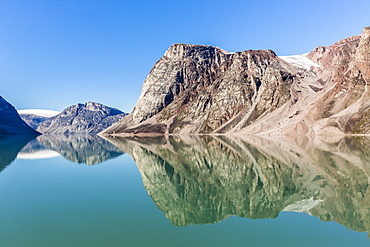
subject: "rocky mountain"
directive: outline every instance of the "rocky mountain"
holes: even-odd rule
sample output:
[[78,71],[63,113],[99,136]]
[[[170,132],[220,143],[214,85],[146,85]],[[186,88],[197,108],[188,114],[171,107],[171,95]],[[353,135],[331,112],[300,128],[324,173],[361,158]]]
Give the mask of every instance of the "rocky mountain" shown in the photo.
[[44,117],[32,114],[20,114],[20,118],[28,125],[32,128],[35,129],[37,129],[39,125],[43,122],[48,119],[48,117]]
[[15,108],[2,97],[0,95],[0,135],[36,135],[40,134],[25,123],[20,117]]
[[127,114],[117,109],[106,106],[99,103],[91,102],[83,104],[79,104],[71,106],[65,109],[59,114],[45,120],[37,127],[37,131],[45,134],[54,133],[52,134],[73,133],[97,133],[107,128],[113,124],[118,121]]
[[364,137],[344,138],[335,143],[323,143],[317,139],[311,142],[306,138],[296,140],[264,138],[253,136],[241,138],[229,136],[171,136],[158,138],[120,137],[107,139],[132,156],[136,163],[142,176],[144,186],[157,206],[174,225],[181,226],[197,224],[208,224],[218,222],[233,215],[254,219],[261,218],[276,218],[281,211],[303,212],[318,217],[324,221],[335,221],[356,231],[366,232],[370,230],[369,208],[370,190],[368,184],[370,177],[370,160],[369,156],[370,140]]
[[171,46],[154,66],[145,80],[139,100],[131,113],[101,134],[110,135],[152,135],[177,134],[256,134],[328,136],[350,134],[370,134],[369,109],[369,92],[367,82],[370,76],[370,28],[364,28],[361,35],[348,38],[327,47],[319,47],[307,54],[295,56],[279,57],[271,50],[253,50],[231,53],[212,46],[177,44]]

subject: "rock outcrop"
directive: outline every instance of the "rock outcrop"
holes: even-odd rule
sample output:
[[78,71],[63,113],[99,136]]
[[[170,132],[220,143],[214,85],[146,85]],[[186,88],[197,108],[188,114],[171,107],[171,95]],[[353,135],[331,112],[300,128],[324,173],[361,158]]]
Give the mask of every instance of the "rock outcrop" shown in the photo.
[[107,138],[133,157],[141,173],[144,185],[153,201],[172,223],[178,226],[215,223],[233,215],[254,219],[259,218],[276,218],[281,211],[304,212],[318,217],[324,221],[335,221],[356,231],[366,232],[370,230],[370,221],[368,216],[370,212],[368,205],[370,198],[368,182],[370,178],[369,139],[359,137],[355,139],[345,138],[333,144],[323,143],[318,140],[311,142],[301,138],[295,141],[285,139],[268,139],[251,136],[242,139],[234,137],[210,137],[171,136],[159,138]]
[[366,134],[370,133],[370,123],[368,119],[370,101],[367,82],[370,76],[370,43],[369,38],[370,28],[365,28],[360,36],[349,37],[328,47],[319,47],[307,54],[287,57],[278,57],[273,51],[259,50],[230,53],[216,47],[211,46],[176,44],[170,47],[155,65],[144,82],[141,95],[131,114],[101,133],[108,135],[152,135],[175,134],[240,134],[323,135]]
[[0,95],[0,135],[39,135],[40,133],[36,131],[26,124],[20,117],[15,108],[2,97]]
[[98,103],[93,102],[89,102],[84,104],[79,104],[71,106],[65,109],[59,114],[44,121],[38,126],[37,131],[38,131],[44,134],[48,134],[53,133],[53,134],[74,133],[97,133],[107,128],[113,124],[118,121],[127,114],[117,109],[106,106]]

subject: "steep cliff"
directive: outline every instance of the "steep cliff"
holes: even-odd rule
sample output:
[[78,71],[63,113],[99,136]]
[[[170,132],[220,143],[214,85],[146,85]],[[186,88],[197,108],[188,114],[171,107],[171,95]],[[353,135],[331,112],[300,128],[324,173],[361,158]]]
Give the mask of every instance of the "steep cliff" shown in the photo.
[[193,45],[175,44],[168,49],[163,57],[157,62],[144,82],[142,93],[132,113],[117,124],[108,129],[104,133],[115,133],[119,132],[134,133],[165,133],[196,134],[227,131],[244,119],[246,125],[260,116],[281,106],[290,99],[291,86],[295,79],[294,73],[298,71],[280,59],[271,51],[245,51],[232,54],[216,47]]
[[170,47],[155,65],[144,82],[141,95],[133,111],[126,117],[106,130],[101,134],[120,135],[204,134],[257,134],[255,133],[300,135],[365,134],[370,133],[370,125],[368,121],[368,98],[367,81],[370,76],[369,52],[370,48],[369,38],[370,28],[365,28],[360,36],[349,37],[328,47],[319,47],[310,53],[298,56],[279,57],[272,51],[254,50],[232,53],[227,52],[219,48],[210,46],[177,44]]
[[0,135],[36,135],[40,134],[25,123],[20,117],[15,108],[2,97],[0,95]]
[[106,106],[98,103],[93,102],[89,102],[84,104],[79,104],[71,106],[65,109],[59,114],[45,120],[38,126],[37,131],[45,134],[54,133],[52,134],[73,133],[97,133],[110,126],[114,123],[118,121],[127,114],[117,109]]

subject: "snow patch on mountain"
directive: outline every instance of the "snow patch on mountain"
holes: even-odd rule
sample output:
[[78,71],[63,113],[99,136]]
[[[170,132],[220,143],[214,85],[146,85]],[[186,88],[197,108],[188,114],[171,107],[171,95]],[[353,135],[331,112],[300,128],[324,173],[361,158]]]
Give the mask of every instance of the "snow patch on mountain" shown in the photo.
[[308,58],[307,59],[307,54],[309,53],[304,53],[306,54],[287,56],[279,56],[279,58],[280,58],[286,62],[293,65],[293,66],[301,68],[308,70],[310,70],[311,66],[316,67],[322,67],[318,64],[317,64]]
[[35,115],[48,118],[58,115],[61,112],[53,110],[39,109],[23,109],[21,110],[17,110],[18,114],[23,115]]

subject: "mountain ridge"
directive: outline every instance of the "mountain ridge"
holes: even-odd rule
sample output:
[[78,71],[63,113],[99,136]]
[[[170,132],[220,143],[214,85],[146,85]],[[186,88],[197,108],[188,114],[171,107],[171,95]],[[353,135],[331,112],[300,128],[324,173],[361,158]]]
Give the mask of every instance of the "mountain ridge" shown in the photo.
[[241,134],[330,136],[334,135],[361,134],[370,134],[370,125],[367,120],[370,113],[369,109],[367,83],[370,76],[370,44],[369,40],[370,28],[364,28],[362,34],[341,40],[328,47],[321,46],[304,55],[304,59],[308,59],[318,66],[306,68],[285,60],[269,50],[252,50],[230,53],[213,46],[174,44],[165,52],[164,56],[157,61],[145,80],[140,97],[132,112],[117,123],[102,132],[101,135],[155,135],[178,134]]
[[53,117],[47,118],[43,121],[37,126],[37,131],[45,134],[84,133],[97,133],[108,127],[120,119],[127,114],[115,108],[109,107],[99,103],[93,102],[88,102],[83,104],[81,103],[67,107],[61,112]]

